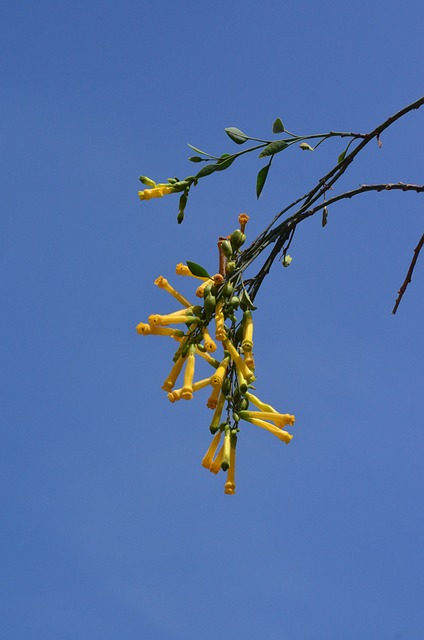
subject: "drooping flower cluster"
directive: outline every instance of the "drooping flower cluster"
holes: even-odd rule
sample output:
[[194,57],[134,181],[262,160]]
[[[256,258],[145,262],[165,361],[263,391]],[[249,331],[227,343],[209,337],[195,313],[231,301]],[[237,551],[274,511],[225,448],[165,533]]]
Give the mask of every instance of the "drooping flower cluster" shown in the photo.
[[[253,329],[252,306],[242,284],[234,286],[227,276],[235,268],[240,248],[245,240],[244,230],[248,217],[243,213],[239,217],[240,226],[229,237],[220,239],[220,273],[211,276],[201,267],[193,263],[176,265],[176,275],[189,276],[201,281],[196,290],[196,296],[202,304],[193,304],[177,291],[163,276],[159,276],[154,283],[169,293],[181,307],[164,315],[156,314],[149,315],[147,323],[139,323],[136,328],[140,335],[158,335],[170,337],[179,343],[173,359],[173,365],[162,386],[172,403],[181,400],[191,400],[196,392],[202,389],[209,389],[209,396],[205,405],[214,412],[209,428],[213,438],[202,460],[202,465],[216,475],[222,469],[227,475],[224,492],[228,494],[235,494],[235,463],[237,439],[241,420],[266,429],[288,445],[293,437],[284,427],[294,425],[294,415],[282,414],[252,393],[253,384],[256,379],[253,352]],[[196,358],[202,358],[211,366],[212,371],[209,377],[195,381]],[[219,359],[212,356],[218,349],[217,343],[221,344],[223,351]],[[256,410],[249,409],[252,404]]]

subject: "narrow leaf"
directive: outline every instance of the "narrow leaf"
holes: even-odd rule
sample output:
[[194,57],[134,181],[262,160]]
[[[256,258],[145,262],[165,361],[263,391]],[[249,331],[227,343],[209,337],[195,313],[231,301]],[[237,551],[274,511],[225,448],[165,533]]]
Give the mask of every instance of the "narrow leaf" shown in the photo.
[[249,310],[254,310],[258,309],[254,305],[249,295],[245,289],[243,289],[243,291],[240,297],[240,306],[244,311]]
[[256,183],[256,193],[258,199],[260,196],[266,181],[270,166],[271,163],[268,163],[267,165],[262,168],[261,169],[258,173]]
[[199,265],[195,263],[190,261],[186,261],[186,263],[188,267],[193,275],[201,277],[210,278],[210,276],[206,270],[202,267]]
[[338,160],[338,164],[340,164],[345,159],[346,151],[344,151],[339,155]]
[[218,163],[205,165],[198,173],[194,178],[197,179],[204,177],[213,173],[216,171],[221,171],[226,169],[235,161],[235,156],[229,156],[229,157],[217,162]]
[[234,162],[235,158],[235,156],[229,156],[229,157],[222,160],[216,163],[216,170],[219,171],[227,169]]
[[248,140],[249,139],[247,135],[239,129],[235,127],[229,127],[225,129],[225,131],[232,141],[233,141],[238,144],[242,144]]
[[211,174],[216,171],[217,171],[217,165],[215,164],[207,164],[196,174],[195,178],[198,179],[206,176]]
[[272,130],[275,134],[284,132],[285,131],[283,123],[280,118],[277,118],[273,124]]
[[282,140],[278,141],[272,142],[267,145],[259,155],[260,158],[268,156],[273,155],[282,151],[288,147],[288,143]]
[[188,143],[187,143],[190,148],[197,153],[207,156],[211,158],[215,158],[216,157],[212,155],[199,149]]

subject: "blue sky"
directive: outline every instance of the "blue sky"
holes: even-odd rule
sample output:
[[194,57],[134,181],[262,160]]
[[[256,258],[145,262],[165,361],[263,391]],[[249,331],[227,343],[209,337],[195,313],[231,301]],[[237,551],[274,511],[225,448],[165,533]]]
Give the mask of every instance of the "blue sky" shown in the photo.
[[[213,175],[193,191],[183,226],[176,225],[177,196],[142,203],[137,199],[140,173],[161,180],[192,173],[187,142],[219,154],[235,150],[223,129],[233,125],[259,137],[269,137],[274,119],[280,116],[290,131],[369,130],[422,94],[422,2],[277,2],[239,2],[68,2],[4,2],[1,9],[3,164],[1,235],[2,357],[3,369],[1,637],[10,640],[91,640],[95,639],[206,640],[225,634],[246,639],[418,640],[424,636],[423,599],[422,433],[423,271],[421,263],[395,318],[390,312],[422,229],[422,196],[408,192],[363,195],[333,207],[324,231],[317,217],[301,224],[290,252],[294,259],[288,270],[276,264],[257,298],[255,349],[259,394],[281,410],[296,414],[295,437],[289,447],[248,424],[239,440],[236,497],[224,496],[222,479],[206,472],[199,464],[209,442],[209,415],[202,398],[171,406],[160,387],[170,367],[173,349],[167,340],[138,337],[134,326],[153,312],[167,312],[170,300],[152,284],[161,273],[175,283],[175,263],[193,260],[215,271],[217,236],[233,231],[240,211],[252,216],[247,230],[251,241],[278,210],[309,189],[343,151],[335,141],[313,154],[296,151],[276,159],[262,198],[255,200],[255,176],[263,162],[249,156],[225,173]],[[411,113],[384,134],[382,150],[370,145],[342,179],[340,188],[354,188],[361,183],[401,181],[423,183],[422,111]],[[180,286],[190,296],[190,282]]]

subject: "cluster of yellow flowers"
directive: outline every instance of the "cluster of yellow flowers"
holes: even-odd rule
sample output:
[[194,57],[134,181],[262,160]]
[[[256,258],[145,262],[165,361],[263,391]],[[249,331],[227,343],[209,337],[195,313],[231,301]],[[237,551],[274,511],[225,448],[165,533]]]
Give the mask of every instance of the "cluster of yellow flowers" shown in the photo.
[[[140,335],[159,335],[174,338],[179,344],[173,360],[173,365],[162,386],[171,402],[192,399],[195,392],[207,387],[211,390],[206,404],[213,412],[210,428],[213,438],[201,464],[215,474],[222,470],[227,473],[225,494],[235,494],[235,459],[239,422],[243,420],[267,430],[288,444],[293,436],[283,428],[294,424],[294,416],[290,414],[281,414],[252,393],[255,376],[255,365],[253,355],[253,326],[252,311],[237,294],[232,283],[225,276],[235,268],[239,251],[245,240],[244,229],[249,217],[242,213],[239,217],[240,229],[235,230],[231,236],[220,239],[220,272],[211,277],[198,265],[192,263],[176,265],[176,275],[189,276],[202,281],[196,290],[196,297],[204,304],[194,305],[176,290],[162,275],[153,283],[166,291],[180,304],[180,308],[165,315],[151,314],[147,323],[139,323],[136,328]],[[209,377],[194,381],[196,355],[206,361],[214,369]],[[222,344],[223,352],[221,359],[217,359],[211,354],[217,351],[217,343]],[[209,333],[210,325],[214,328],[214,340]],[[180,375],[182,379],[180,388],[175,388]],[[242,312],[241,320],[236,316],[240,308]],[[257,410],[249,410],[250,403]],[[171,325],[183,325],[183,329]],[[224,409],[227,415],[223,419]]]

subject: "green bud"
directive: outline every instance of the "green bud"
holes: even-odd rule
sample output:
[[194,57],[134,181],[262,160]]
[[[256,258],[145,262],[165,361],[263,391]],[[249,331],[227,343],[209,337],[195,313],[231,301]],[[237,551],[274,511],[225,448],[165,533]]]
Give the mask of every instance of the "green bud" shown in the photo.
[[146,176],[140,176],[139,179],[143,184],[149,187],[156,187],[156,182]]
[[228,273],[232,273],[236,267],[236,262],[234,261],[228,261],[226,265],[226,272]]
[[216,300],[215,296],[210,293],[204,299],[204,307],[206,318],[209,319],[214,311],[216,306]]
[[308,143],[304,142],[299,145],[300,149],[305,150],[314,151],[313,147],[311,147]]
[[283,267],[287,267],[291,264],[292,260],[292,257],[289,255],[287,255],[283,257],[282,263]]
[[222,290],[222,294],[224,298],[228,299],[232,295],[234,288],[234,287],[230,282],[226,282],[228,283],[225,283]]
[[221,247],[224,254],[227,258],[230,258],[233,252],[233,249],[231,243],[227,240],[225,240],[221,242]]
[[241,247],[244,243],[246,239],[246,235],[239,229],[236,229],[231,235],[230,240],[233,251],[234,252]]
[[180,192],[185,190],[189,184],[188,182],[184,180],[185,181],[179,181],[172,183],[172,187],[175,192]]
[[222,384],[221,390],[222,388],[222,393],[226,396],[230,393],[231,389],[231,381],[227,378],[225,378]]
[[247,410],[249,406],[249,401],[246,397],[242,397],[239,403],[239,410]]

